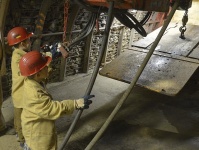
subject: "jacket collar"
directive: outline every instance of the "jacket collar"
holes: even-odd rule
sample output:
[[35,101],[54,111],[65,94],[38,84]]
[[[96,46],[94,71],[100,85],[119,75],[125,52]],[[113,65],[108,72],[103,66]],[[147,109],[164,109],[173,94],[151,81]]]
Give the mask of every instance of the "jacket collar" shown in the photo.
[[16,48],[14,51],[14,53],[17,53],[23,55],[27,53],[27,52],[24,51],[24,50]]

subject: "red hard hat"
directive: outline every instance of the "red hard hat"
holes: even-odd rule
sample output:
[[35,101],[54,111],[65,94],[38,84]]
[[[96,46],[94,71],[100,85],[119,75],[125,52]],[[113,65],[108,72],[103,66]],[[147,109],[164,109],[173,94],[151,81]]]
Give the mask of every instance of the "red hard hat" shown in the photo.
[[51,62],[52,58],[48,56],[44,56],[38,51],[32,51],[27,53],[20,59],[19,64],[19,68],[22,76],[30,76],[35,74],[41,70]]
[[26,29],[22,27],[16,27],[12,29],[8,32],[7,39],[10,46],[17,44],[32,36],[34,34],[32,33],[28,33]]

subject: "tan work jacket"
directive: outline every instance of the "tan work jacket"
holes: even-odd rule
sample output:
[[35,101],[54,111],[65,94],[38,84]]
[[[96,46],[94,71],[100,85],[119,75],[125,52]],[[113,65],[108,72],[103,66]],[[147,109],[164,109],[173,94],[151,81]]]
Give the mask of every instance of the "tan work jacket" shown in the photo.
[[57,136],[54,121],[63,115],[70,114],[75,110],[74,100],[68,100],[58,101],[52,100],[52,96],[48,93],[44,87],[37,82],[33,80],[29,79],[25,79],[24,84],[24,98],[23,96],[24,105],[21,117],[22,119],[22,129],[25,140],[27,144],[30,148],[32,150],[56,150],[57,148]]
[[19,68],[19,62],[21,58],[25,53],[26,55],[26,52],[20,49],[16,49],[13,51],[11,64],[12,74],[12,98],[14,107],[18,108],[22,108],[23,107],[22,104],[23,104],[22,102],[23,90],[24,78],[25,77],[21,76]]

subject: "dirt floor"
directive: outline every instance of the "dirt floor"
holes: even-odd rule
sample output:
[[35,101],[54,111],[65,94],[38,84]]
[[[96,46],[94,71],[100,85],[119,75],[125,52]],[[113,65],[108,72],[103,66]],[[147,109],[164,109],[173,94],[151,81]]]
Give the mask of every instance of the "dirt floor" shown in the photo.
[[[86,74],[79,74],[81,75],[70,76],[72,77],[67,77],[67,79],[62,82],[53,83],[48,85],[49,92],[52,94],[55,100],[69,99],[73,99],[78,98],[83,96],[85,92],[89,82],[91,76]],[[82,117],[86,116],[94,111],[99,108],[104,106],[105,104],[110,102],[113,96],[114,96],[123,91],[124,91],[128,84],[126,84],[121,82],[117,82],[115,83],[110,81],[115,81],[115,80],[110,79],[106,78],[104,79],[109,79],[108,80],[104,82],[99,78],[98,78],[91,94],[95,94],[95,98],[91,107],[83,112]],[[56,121],[57,130],[59,134],[58,141],[59,144],[61,144],[65,135],[66,132],[69,127],[70,124],[77,112],[76,110],[71,116],[66,116],[61,118]],[[21,149],[17,141],[16,140],[16,136],[14,135],[5,135],[0,137],[0,150],[19,150]],[[11,96],[4,101],[2,109],[5,118],[7,123],[12,124],[13,124],[13,106],[11,98]],[[92,132],[92,130],[96,131],[95,127],[91,127],[92,125],[90,126]],[[106,120],[106,116],[101,118],[103,120],[99,122],[102,122],[105,118]],[[81,126],[79,123],[77,126]],[[110,88],[111,84],[113,86]]]
[[[184,90],[179,96],[171,97],[159,94],[136,86],[131,93],[123,106],[99,141],[94,145],[93,150],[100,150],[102,149],[107,150],[169,150],[167,149],[176,150],[199,150],[199,109],[198,92],[193,93],[189,90]],[[88,110],[84,111],[65,149],[72,150],[83,150],[89,143],[106,120],[125,91],[129,84],[118,81],[98,75],[97,79],[91,93],[97,96],[93,99],[93,103]],[[89,82],[91,76],[82,74],[83,75],[74,76],[69,78],[63,82],[50,84],[48,87],[55,100],[60,100],[68,98],[78,98],[83,96]],[[56,121],[56,125],[58,133],[58,144],[60,146],[72,120],[73,120],[76,113],[75,111],[74,114],[70,116],[66,116],[61,118]],[[0,138],[0,150],[21,150],[14,135],[6,135],[1,137]],[[13,122],[13,108],[10,97],[3,103],[3,112],[7,122]]]

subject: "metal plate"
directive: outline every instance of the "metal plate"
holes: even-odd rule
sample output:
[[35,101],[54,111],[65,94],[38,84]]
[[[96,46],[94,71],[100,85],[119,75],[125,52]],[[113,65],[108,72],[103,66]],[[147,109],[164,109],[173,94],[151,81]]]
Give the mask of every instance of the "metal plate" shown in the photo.
[[186,39],[183,39],[179,38],[180,34],[179,29],[181,25],[178,25],[178,26],[174,28],[170,28],[168,31],[168,33],[164,35],[162,39],[158,45],[159,49],[155,49],[162,52],[169,53],[173,55],[188,56],[188,54],[192,51],[193,47],[195,47],[199,40],[199,36],[196,35],[199,35],[199,26],[193,25],[187,25],[187,29],[185,33],[184,34]]
[[149,45],[153,43],[159,32],[161,28],[159,28],[149,34],[145,37],[144,37],[138,41],[134,42],[131,44],[132,48],[135,47],[143,48],[147,48]]
[[[165,57],[157,55],[152,55],[152,56],[143,72],[140,77],[137,83],[137,85],[142,86],[148,89],[164,94],[172,96],[174,96],[183,88],[186,83],[190,78],[198,67],[199,64],[180,60],[167,57]],[[133,78],[137,72],[138,68],[142,63],[146,55],[146,53],[137,51],[126,51],[119,56],[110,63],[103,67],[100,71],[100,75],[106,76],[117,80],[125,82],[130,83]]]
[[188,57],[195,58],[195,59],[199,59],[199,46],[197,46],[190,54]]
[[[140,10],[149,11],[164,12],[168,12],[169,8],[169,1],[167,0],[146,0],[122,0],[124,1],[118,0],[111,0],[115,2],[115,7],[121,9],[131,9]],[[107,1],[108,0],[83,0],[86,2],[91,5],[100,6],[104,6],[108,7],[109,5]]]
[[[179,28],[182,26],[172,23],[170,23],[169,28],[168,26],[167,30],[156,48],[156,51],[167,53],[172,55],[187,56],[198,43],[199,41],[199,36],[195,36],[198,35],[199,35],[199,26],[195,25],[187,25],[187,29],[185,33],[185,39],[184,40],[180,38],[179,37],[181,33],[180,34]],[[160,28],[159,28],[148,35],[144,38],[134,43],[132,43],[132,48],[133,50],[133,46],[142,48],[146,48],[149,49],[151,45],[157,36],[160,30]]]

